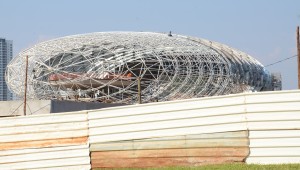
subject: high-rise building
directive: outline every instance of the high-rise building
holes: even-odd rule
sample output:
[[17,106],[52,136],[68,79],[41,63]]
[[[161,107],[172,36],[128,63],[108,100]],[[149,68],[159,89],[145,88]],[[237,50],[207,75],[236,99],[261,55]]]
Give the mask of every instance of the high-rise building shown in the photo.
[[7,40],[3,38],[0,38],[0,101],[12,100],[13,99],[13,95],[12,94],[9,90],[5,81],[5,73],[6,67],[10,60],[12,59],[13,55],[13,44],[12,40]]

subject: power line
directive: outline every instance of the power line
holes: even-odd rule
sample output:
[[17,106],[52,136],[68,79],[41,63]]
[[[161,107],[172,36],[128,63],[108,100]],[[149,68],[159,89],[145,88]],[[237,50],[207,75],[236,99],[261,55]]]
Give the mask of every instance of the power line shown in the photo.
[[278,61],[267,65],[264,67],[268,67],[282,62],[293,58],[298,56],[296,55],[289,57]]

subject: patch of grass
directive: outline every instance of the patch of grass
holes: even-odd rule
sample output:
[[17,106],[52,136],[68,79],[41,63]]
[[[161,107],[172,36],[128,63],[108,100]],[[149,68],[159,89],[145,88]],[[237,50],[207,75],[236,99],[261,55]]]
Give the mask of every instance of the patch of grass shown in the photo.
[[[175,167],[155,168],[143,168],[143,170],[300,170],[300,164],[279,164],[265,165],[251,164],[247,164],[233,163],[235,164],[231,164],[211,165],[207,165],[196,167]],[[120,168],[123,170],[138,170],[142,168],[140,168]],[[95,168],[97,169],[92,169],[95,170],[100,170],[100,168]]]

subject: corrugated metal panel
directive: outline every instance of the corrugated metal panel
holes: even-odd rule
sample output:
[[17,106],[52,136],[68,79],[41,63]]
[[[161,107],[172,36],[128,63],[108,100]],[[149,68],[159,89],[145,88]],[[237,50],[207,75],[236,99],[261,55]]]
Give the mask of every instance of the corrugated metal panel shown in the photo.
[[145,104],[139,105],[135,105],[125,106],[103,109],[95,111],[89,111],[89,120],[104,118],[108,118],[119,117],[148,114],[161,113],[165,113],[177,111],[188,111],[198,109],[202,109],[221,107],[223,112],[216,113],[217,115],[225,113],[227,107],[228,113],[235,113],[231,106],[242,105],[244,104],[244,98],[242,94],[237,95],[231,95],[223,96],[192,99],[175,101],[163,102]]
[[286,90],[282,91],[273,91],[267,92],[251,93],[247,93],[245,94],[247,98],[247,103],[272,103],[277,102],[281,103],[281,102],[285,101],[285,102],[298,100],[299,102],[299,98],[300,90]]
[[242,157],[176,157],[171,157],[167,158],[142,158],[120,159],[99,159],[92,161],[92,168],[96,168],[100,167],[107,168],[121,168],[134,167],[145,168],[152,167],[183,166],[197,166],[211,164],[220,164],[236,162],[241,162],[246,158]]
[[41,140],[50,139],[69,138],[81,136],[87,136],[88,134],[88,130],[86,129],[75,130],[77,129],[73,130],[67,131],[50,131],[33,133],[21,134],[17,134],[17,133],[9,135],[1,136],[0,137],[0,141],[4,143],[5,142],[24,141]]
[[250,154],[247,160],[247,163],[273,164],[275,163],[279,164],[286,163],[300,163],[300,131],[291,129],[289,130],[279,130],[257,131],[251,131],[249,136],[250,140]]
[[267,148],[269,147],[254,148],[254,146],[251,150],[251,155],[255,155],[257,157],[266,157],[270,156],[270,152],[271,153],[277,157],[295,157],[295,156],[299,157],[300,155],[300,148],[299,146],[293,147],[288,147],[282,146],[284,147],[275,146],[277,147],[273,147]]
[[215,163],[238,162],[242,162],[249,153],[249,148],[248,131],[238,131],[236,132],[215,133],[209,134],[203,134],[179,136],[166,137],[143,139],[127,141],[108,142],[102,143],[91,144],[90,148],[91,152],[91,162],[93,168],[111,168],[134,167],[147,167],[170,166],[187,166],[208,164]]
[[168,102],[146,104],[105,109],[94,111],[89,111],[89,135],[92,167],[109,168],[136,167],[179,166],[189,166],[215,163],[238,162],[244,161],[249,152],[249,144],[246,121],[244,104],[245,100],[244,95],[232,95],[228,96],[224,96]]
[[300,128],[300,91],[288,91],[261,93],[249,94],[245,96],[246,106],[246,115],[249,132],[250,144],[250,154],[246,161],[248,163],[271,164],[294,163],[300,163],[300,130],[296,130]]
[[125,141],[107,142],[91,144],[90,149],[92,151],[100,151],[123,150],[130,150],[149,149],[184,148],[195,148],[202,147],[200,148],[210,147],[208,148],[215,147],[235,147],[233,146],[240,147],[246,147],[249,145],[248,136],[248,131],[238,131],[236,132],[217,133],[209,134],[190,135],[178,136],[166,137],[154,138],[144,139]]
[[59,144],[59,139],[82,137],[88,137],[88,131],[87,112],[69,112],[71,113],[57,114],[39,115],[27,116],[12,118],[8,118],[0,119],[0,150],[4,149],[6,144],[10,145],[14,142],[25,142],[29,141],[42,142],[47,140],[56,139]]
[[[58,123],[53,124],[49,124],[31,125],[21,126],[5,127],[1,127],[0,136],[5,135],[9,135],[18,133],[19,134],[39,133],[42,132],[61,131],[65,131],[86,129],[87,125],[87,122],[85,121],[81,121],[83,122],[74,122],[62,123],[56,124]],[[24,121],[26,121],[25,119]]]
[[37,160],[36,161],[22,162],[11,163],[5,164],[1,164],[0,166],[3,170],[7,170],[11,169],[15,170],[22,169],[39,169],[53,167],[62,167],[66,169],[70,166],[79,165],[79,166],[90,167],[89,164],[90,160],[89,157],[85,156],[86,157],[78,157],[70,158],[56,159],[42,160],[41,158],[37,158]]
[[0,161],[0,165],[5,163],[9,163],[24,162],[36,161],[37,160],[39,161],[44,159],[46,160],[53,159],[63,159],[75,157],[85,157],[89,154],[87,145],[78,145],[81,147],[75,146],[59,147],[57,147],[61,149],[59,150],[55,148],[42,148],[28,149],[16,150],[19,151],[24,151],[16,153],[10,152],[10,154],[6,152],[6,154],[0,153],[2,155]]
[[263,121],[259,122],[250,122],[248,123],[251,128],[253,128],[250,130],[266,130],[287,129],[291,129],[291,130],[295,129],[299,129],[299,127],[300,121]]
[[283,138],[271,138],[255,139],[251,139],[250,147],[295,147],[299,146],[300,142],[300,138],[290,138],[287,137]]
[[92,143],[112,141],[127,140],[168,136],[174,136],[192,134],[211,133],[233,131],[246,130],[245,116],[243,114],[244,108],[243,103],[245,98],[239,94],[234,96],[220,97],[216,97],[188,100],[147,104],[121,107],[98,110],[89,112],[89,126],[90,142]]
[[30,141],[12,142],[0,143],[0,150],[16,149],[33,148],[46,147],[63,146],[74,145],[78,145],[87,143],[88,139],[87,137],[79,137],[73,138],[74,137],[70,138],[54,139],[46,140]]
[[250,137],[251,139],[268,138],[277,138],[290,137],[294,138],[295,136],[296,138],[300,137],[300,130],[292,129],[288,130],[284,130],[272,131],[251,131],[251,135]]
[[105,152],[101,151],[97,152],[92,152],[91,157],[94,159],[101,159],[106,158],[104,159],[126,158],[148,158],[169,157],[187,157],[185,156],[194,157],[245,157],[248,155],[249,151],[247,147],[222,147],[224,148],[216,147],[213,147],[209,148],[204,148],[172,149],[163,149],[157,150],[159,149],[149,150],[150,149],[144,150],[140,150],[118,151],[109,151]]
[[279,103],[281,102],[275,103],[267,103],[247,104],[247,112],[261,112],[259,113],[266,112],[275,112],[284,111],[282,112],[291,111],[296,111],[300,109],[300,104],[299,106],[300,101],[292,101],[294,102],[288,101],[290,102],[285,102]]
[[91,165],[85,164],[87,165],[77,165],[71,166],[67,165],[69,166],[54,167],[41,168],[33,169],[36,170],[89,170],[91,169]]
[[25,126],[32,125],[39,125],[56,123],[60,123],[79,122],[86,121],[87,119],[87,112],[71,112],[67,113],[52,114],[38,115],[22,116],[18,117],[2,118],[0,120],[0,128],[5,127]]
[[[91,144],[90,148],[93,167],[143,167],[199,165],[213,163],[238,162],[244,161],[247,156],[247,163],[300,163],[300,129],[300,101],[300,91],[296,91],[289,91],[242,94],[167,102],[163,102],[103,109],[86,112],[80,112],[7,118],[0,119],[0,169],[90,169],[90,162],[88,144]],[[250,144],[250,156],[249,151]]]
[[[91,148],[92,151],[102,148],[117,148],[120,150],[141,149],[129,142],[119,142],[124,140],[135,141],[138,145],[143,143],[135,140],[138,139],[198,134],[248,130],[250,130],[250,145],[251,149],[260,148],[279,148],[274,151],[273,157],[282,156],[277,154],[281,148],[282,154],[288,152],[283,148],[294,147],[299,147],[299,137],[296,133],[300,132],[291,130],[300,129],[300,90],[287,91],[256,93],[251,93],[195,99],[147,104],[105,109],[89,112],[89,129]],[[253,154],[250,154],[248,160],[262,160],[257,163],[268,163],[268,156],[259,157],[254,155],[257,151],[253,150]],[[143,147],[150,149],[156,145],[161,149],[167,146],[162,140],[159,144],[144,141]],[[169,145],[176,146],[182,146],[184,141],[175,140]],[[273,156],[271,151],[269,156]],[[259,138],[251,136],[260,136]],[[298,159],[289,159],[293,161]],[[284,158],[282,163],[285,163]]]
[[181,119],[166,119],[162,121],[150,121],[138,123],[134,123],[128,122],[127,124],[108,126],[103,127],[101,124],[96,121],[90,121],[90,135],[100,135],[116,133],[133,132],[141,131],[158,130],[176,128],[180,128],[186,126],[192,127],[197,126],[208,126],[212,125],[229,124],[239,123],[244,121],[245,116],[242,114],[238,114],[234,115],[230,115],[214,117],[207,117],[193,118],[187,119],[189,118]]
[[247,160],[246,162],[250,164],[281,164],[296,163],[300,163],[300,158],[299,156],[295,157],[281,156],[276,156],[272,155],[274,156],[263,157],[259,157],[249,156],[251,157],[247,158]]
[[89,145],[88,142],[88,125],[87,112],[73,112],[68,113],[58,114],[38,115],[0,119],[0,169],[60,169],[90,169]]
[[[101,142],[116,141],[123,140],[138,139],[155,137],[164,136],[171,136],[188,134],[207,133],[211,133],[229,131],[245,130],[247,128],[246,127],[245,123],[235,123],[233,124],[212,125],[204,126],[199,126],[189,127],[188,124],[182,125],[180,125],[176,128],[170,129],[160,129],[148,131],[147,130],[143,131],[130,132],[126,133],[119,133],[100,135],[90,135],[89,139],[90,143],[96,143]],[[179,127],[182,126],[184,127]]]
[[159,141],[147,142],[143,141],[137,142],[130,142],[102,143],[92,144],[90,148],[91,151],[97,151],[118,150],[129,150],[150,149],[155,149],[176,148],[191,148],[204,147],[202,148],[209,147],[209,148],[216,147],[244,147],[248,146],[249,140],[245,138],[243,139],[231,139],[233,140],[227,139],[218,139],[196,140],[191,140],[183,141],[185,140],[164,141]]
[[[105,126],[114,125],[119,125],[131,123],[141,123],[149,121],[150,122],[157,121],[162,121],[170,119],[176,120],[191,118],[196,118],[218,116],[223,116],[239,114],[244,112],[244,107],[238,103],[237,104],[237,105],[231,106],[211,108],[200,108],[202,107],[191,109],[175,110],[171,108],[170,109],[169,111],[156,112],[148,113],[144,113],[132,115],[128,115],[112,117],[100,117],[107,114],[107,112],[111,112],[113,114],[114,111],[110,110],[106,111],[101,111],[101,110],[89,113],[90,124],[91,123],[90,127],[93,127],[97,125]],[[126,113],[131,111],[127,110],[122,110],[122,112]],[[145,112],[146,111],[142,108],[141,107],[141,112]]]

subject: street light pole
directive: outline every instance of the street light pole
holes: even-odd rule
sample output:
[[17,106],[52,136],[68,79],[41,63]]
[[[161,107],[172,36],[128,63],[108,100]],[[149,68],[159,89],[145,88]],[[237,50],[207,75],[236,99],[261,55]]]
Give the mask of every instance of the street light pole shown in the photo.
[[142,103],[141,96],[141,78],[139,77],[137,78],[138,88],[138,103],[141,104]]
[[300,89],[300,44],[299,40],[300,42],[299,37],[299,26],[297,26],[297,33],[296,31],[297,35],[297,54],[298,58],[297,56],[298,66],[298,89]]
[[28,71],[28,56],[26,56],[26,63],[25,78],[25,82],[24,97],[24,116],[26,116],[26,106],[27,102],[26,104],[27,100],[26,102],[27,96],[27,85]]

